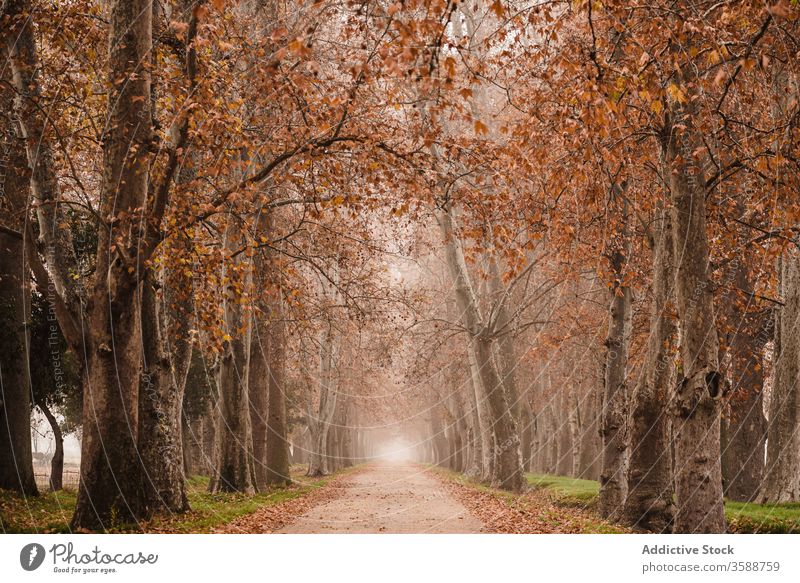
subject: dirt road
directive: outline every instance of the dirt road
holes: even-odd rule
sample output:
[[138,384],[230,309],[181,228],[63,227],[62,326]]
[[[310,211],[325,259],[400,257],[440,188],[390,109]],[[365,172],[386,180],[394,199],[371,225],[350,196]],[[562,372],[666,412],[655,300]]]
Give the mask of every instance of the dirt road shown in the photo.
[[477,533],[483,529],[482,523],[470,514],[462,504],[446,492],[438,480],[424,472],[419,466],[387,463],[371,466],[356,474],[345,483],[345,490],[335,499],[313,508],[279,531],[283,533]]

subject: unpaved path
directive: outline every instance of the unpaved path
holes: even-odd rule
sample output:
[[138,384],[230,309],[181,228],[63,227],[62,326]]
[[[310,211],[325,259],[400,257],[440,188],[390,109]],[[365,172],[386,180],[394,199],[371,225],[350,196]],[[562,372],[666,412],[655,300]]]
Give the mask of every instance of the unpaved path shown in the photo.
[[483,524],[469,513],[463,505],[446,491],[439,480],[424,471],[418,465],[388,464],[373,465],[354,475],[343,484],[344,490],[337,498],[313,508],[279,531],[283,533],[476,533],[483,531]]

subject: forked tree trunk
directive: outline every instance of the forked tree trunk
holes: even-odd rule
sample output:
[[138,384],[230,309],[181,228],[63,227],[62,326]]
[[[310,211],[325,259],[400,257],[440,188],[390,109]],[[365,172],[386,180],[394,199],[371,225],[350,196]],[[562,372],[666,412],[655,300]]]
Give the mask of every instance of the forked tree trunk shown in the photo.
[[[162,292],[160,298],[155,289],[157,275],[151,271],[146,272],[141,291],[142,313],[142,361],[139,406],[139,449],[143,466],[143,483],[145,502],[150,512],[181,513],[189,509],[185,483],[186,476],[183,433],[182,411],[186,382],[192,358],[192,347],[189,329],[190,314],[185,306],[191,305],[192,276],[186,265],[167,263],[161,270]],[[183,37],[184,73],[191,91],[194,86],[196,71],[196,47],[194,42],[198,25],[196,8],[200,0],[181,0],[176,8],[179,16],[186,19],[186,30]],[[169,127],[170,144],[175,148],[189,134],[188,118],[178,116]],[[193,250],[191,239],[180,236],[165,243],[184,257],[190,257]],[[191,167],[184,166],[174,175],[176,184],[190,180],[194,173]],[[167,189],[171,188],[171,175],[163,177]],[[152,200],[153,207],[158,205],[154,196]]]
[[493,357],[493,339],[490,331],[484,326],[470,279],[450,208],[448,203],[447,207],[436,214],[445,243],[447,264],[453,281],[456,300],[464,326],[469,334],[469,349],[478,373],[480,391],[478,406],[484,398],[488,406],[489,422],[493,435],[493,460],[492,483],[500,488],[512,491],[521,491],[524,486],[524,480],[517,427],[510,409],[503,384]]
[[653,226],[653,278],[650,329],[646,353],[639,378],[631,396],[630,411],[630,461],[627,479],[628,493],[624,509],[624,520],[628,525],[654,532],[667,532],[671,530],[674,513],[671,461],[667,402],[671,384],[674,380],[673,354],[675,343],[675,328],[670,307],[671,291],[673,283],[672,253],[673,247],[670,212],[661,210]]
[[[99,215],[105,218],[115,217],[120,219],[110,230],[99,228],[95,276],[87,309],[86,375],[80,485],[75,513],[71,525],[72,529],[106,527],[112,524],[137,520],[147,513],[147,503],[142,486],[138,447],[139,415],[139,368],[141,363],[140,310],[138,294],[138,268],[126,262],[138,260],[145,233],[138,223],[129,223],[146,205],[149,181],[147,152],[152,141],[149,61],[152,47],[152,0],[115,1],[111,8],[110,42],[109,129],[104,141],[104,172]],[[126,249],[128,260],[116,251],[120,248]],[[124,78],[125,83],[113,83]]]
[[776,322],[776,335],[779,339],[779,352],[775,364],[774,380],[769,405],[767,441],[767,455],[764,482],[757,499],[761,503],[800,502],[800,253],[791,248],[780,258],[780,290],[784,304],[780,309]]

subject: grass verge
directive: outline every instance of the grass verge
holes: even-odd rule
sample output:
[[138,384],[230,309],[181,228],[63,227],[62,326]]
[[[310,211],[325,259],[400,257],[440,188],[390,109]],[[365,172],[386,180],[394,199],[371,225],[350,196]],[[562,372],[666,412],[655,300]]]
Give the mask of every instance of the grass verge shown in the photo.
[[540,490],[534,490],[521,494],[517,494],[494,488],[454,471],[431,466],[432,470],[447,480],[462,487],[461,492],[453,492],[461,502],[488,527],[489,532],[512,533],[570,533],[593,534],[612,534],[628,532],[624,527],[611,523],[584,509],[556,503],[551,496]]
[[598,481],[579,479],[563,476],[543,474],[526,474],[527,482],[535,489],[545,491],[554,501],[563,505],[589,508],[595,506],[599,490],[599,485]]
[[[138,525],[120,525],[107,532],[201,533],[209,532],[216,527],[253,512],[265,506],[275,505],[304,495],[326,484],[334,475],[317,478],[307,478],[299,468],[293,468],[292,477],[294,483],[289,487],[273,489],[253,495],[231,493],[211,494],[207,491],[209,478],[202,476],[193,476],[187,480],[187,495],[191,510],[183,514],[159,515]],[[68,525],[75,507],[77,494],[74,490],[42,493],[39,497],[23,497],[13,492],[0,490],[0,533],[70,533]]]
[[[760,504],[725,501],[725,512],[731,532],[740,533],[800,533],[800,503],[782,504]],[[599,488],[597,481],[545,474],[526,474],[527,480],[533,488],[546,492],[555,502],[563,505],[590,508],[596,504]]]

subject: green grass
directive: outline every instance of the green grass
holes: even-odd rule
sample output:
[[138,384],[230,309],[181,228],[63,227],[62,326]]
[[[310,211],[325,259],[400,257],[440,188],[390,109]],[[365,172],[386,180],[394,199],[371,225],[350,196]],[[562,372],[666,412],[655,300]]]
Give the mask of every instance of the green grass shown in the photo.
[[[784,504],[760,504],[725,501],[725,512],[731,531],[738,533],[800,533],[800,503]],[[546,491],[557,503],[591,508],[596,502],[600,486],[597,481],[543,474],[526,474],[527,480],[532,487]]]
[[731,531],[739,533],[800,533],[800,503],[776,504],[760,504],[726,501],[725,505],[726,517],[729,523]]
[[54,532],[60,533],[69,532],[68,525],[76,503],[77,492],[73,490],[64,490],[57,492],[47,492],[35,497],[29,497],[25,498],[11,491],[0,490],[0,532],[7,533],[31,533]]
[[[229,493],[211,494],[207,492],[209,478],[201,476],[190,477],[187,481],[187,495],[191,510],[183,514],[157,516],[141,525],[119,525],[108,532],[170,532],[177,533],[208,532],[241,516],[252,513],[262,507],[273,505],[302,496],[313,490],[326,484],[332,476],[319,479],[307,478],[299,472],[293,472],[293,485],[287,488],[278,488],[252,495]],[[76,491],[65,490],[55,493],[44,493],[37,497],[24,498],[13,492],[0,490],[0,532],[13,533],[66,533],[76,502]]]
[[592,480],[587,480],[561,476],[542,474],[526,474],[527,481],[533,488],[546,490],[558,503],[582,507],[590,507],[595,504],[599,490],[599,482]]
[[274,505],[306,494],[312,490],[326,484],[331,477],[313,480],[303,476],[293,476],[295,482],[291,487],[273,489],[253,495],[230,493],[211,494],[207,492],[209,478],[201,476],[193,476],[187,482],[187,496],[192,511],[182,515],[156,517],[144,526],[144,531],[166,531],[178,533],[199,533],[211,531],[214,527],[226,524],[239,517],[252,513],[262,507]]

